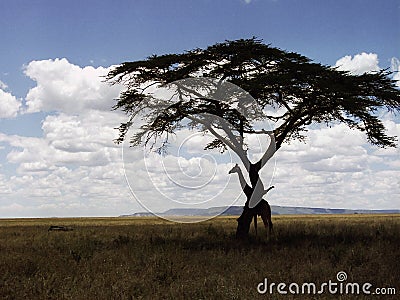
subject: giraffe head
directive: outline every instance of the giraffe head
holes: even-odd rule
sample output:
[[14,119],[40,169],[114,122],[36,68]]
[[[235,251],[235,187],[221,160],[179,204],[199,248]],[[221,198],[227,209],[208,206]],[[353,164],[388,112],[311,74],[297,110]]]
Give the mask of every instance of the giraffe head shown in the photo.
[[234,164],[236,165],[229,171],[229,174],[236,173],[240,171],[240,168],[238,164]]

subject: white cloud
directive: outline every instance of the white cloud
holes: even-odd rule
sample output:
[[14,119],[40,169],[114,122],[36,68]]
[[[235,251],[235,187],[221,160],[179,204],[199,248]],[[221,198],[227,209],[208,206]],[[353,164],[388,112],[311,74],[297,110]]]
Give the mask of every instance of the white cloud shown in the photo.
[[21,105],[21,101],[14,96],[10,93],[5,91],[7,89],[7,85],[0,81],[0,118],[11,118],[16,117],[20,109]]
[[14,175],[7,176],[0,174],[0,190],[3,194],[0,210],[9,212],[7,216],[36,216],[51,215],[55,216],[92,215],[115,215],[140,208],[130,196],[123,174],[120,146],[115,145],[113,141],[119,133],[115,129],[123,119],[123,114],[110,110],[121,88],[117,86],[111,87],[103,82],[102,76],[106,74],[110,68],[79,67],[70,63],[65,59],[34,61],[25,66],[25,74],[36,82],[36,86],[30,89],[26,97],[27,113],[40,111],[53,112],[42,119],[42,137],[29,137],[0,133],[0,142],[8,145],[13,149],[6,154],[7,167],[14,166],[15,170]]
[[[0,187],[6,200],[2,205],[16,207],[15,203],[24,206],[19,216],[50,215],[64,216],[69,215],[115,215],[144,210],[130,195],[124,177],[121,150],[112,143],[112,126],[103,125],[104,136],[91,130],[100,126],[101,122],[88,127],[93,116],[70,116],[61,114],[54,116],[48,116],[43,123],[44,136],[40,138],[0,135],[0,141],[5,141],[15,149],[8,154],[8,161],[16,165],[18,173],[8,180],[3,176],[0,180]],[[331,128],[313,129],[308,132],[309,139],[306,144],[298,142],[283,146],[276,154],[277,168],[272,184],[277,187],[266,197],[272,205],[310,206],[345,208],[395,208],[399,206],[400,184],[393,178],[400,178],[399,163],[399,155],[393,155],[390,149],[377,149],[371,152],[365,147],[365,141],[357,131],[352,131],[340,124]],[[208,200],[202,207],[232,204],[240,192],[237,176],[226,174],[233,164],[229,162],[198,161],[202,154],[198,151],[193,151],[194,158],[180,158],[180,165],[176,164],[177,160],[170,155],[163,158],[153,154],[148,157],[145,165],[142,149],[127,149],[125,157],[128,178],[136,195],[142,203],[156,211],[161,211],[181,205],[177,201],[192,203]],[[177,185],[201,186],[208,177],[213,180],[203,188],[188,190],[182,189]],[[391,133],[397,133],[400,125],[387,120]],[[267,186],[271,170],[264,170],[263,177]],[[108,116],[102,120],[112,120],[111,112],[107,112]],[[243,195],[236,205],[244,203]],[[153,185],[159,189],[166,197],[156,190]],[[160,164],[163,159],[165,168]],[[219,155],[214,153],[217,161]],[[27,199],[24,203],[19,199]],[[200,170],[202,175],[197,177]],[[170,178],[165,174],[167,170]]]
[[22,173],[27,171],[38,170],[44,171],[45,166],[48,166],[50,171],[51,166],[61,166],[65,165],[70,166],[93,166],[106,165],[120,156],[120,148],[112,142],[116,137],[118,133],[114,129],[121,120],[121,116],[115,112],[109,112],[92,111],[80,116],[71,116],[63,114],[47,116],[42,124],[43,133],[43,137],[33,137],[11,136],[0,134],[0,140],[8,143],[14,148],[7,156],[8,161],[15,164],[21,164],[18,170]]
[[363,52],[363,53],[355,55],[354,57],[348,55],[341,58],[336,62],[335,67],[338,67],[339,70],[345,71],[349,71],[350,73],[359,75],[368,72],[380,71],[378,55],[374,53],[368,53]]
[[[309,131],[307,143],[295,142],[289,145],[285,145],[276,153],[277,159],[277,171],[274,180],[277,187],[271,194],[272,204],[345,208],[398,208],[400,204],[400,183],[393,178],[400,178],[400,170],[394,167],[400,162],[400,155],[393,155],[393,150],[397,153],[398,149],[379,149],[367,145],[364,137],[357,131],[350,130],[343,123],[329,128],[314,129]],[[391,134],[400,134],[400,125],[390,121],[385,122]]]
[[[6,142],[14,149],[7,155],[8,163],[16,166],[17,173],[10,177],[0,176],[0,197],[1,201],[0,210],[2,214],[6,211],[1,206],[9,206],[16,208],[15,203],[25,208],[5,216],[49,216],[116,215],[139,207],[130,196],[124,178],[121,157],[121,149],[117,147],[105,136],[103,141],[96,140],[94,149],[84,152],[73,152],[55,148],[53,144],[63,138],[63,135],[55,136],[53,131],[48,130],[48,135],[41,138],[32,138],[0,134],[0,141]],[[75,149],[74,140],[70,140],[71,146]],[[80,127],[70,128],[72,132]],[[110,143],[106,147],[100,143]],[[89,141],[91,136],[87,135]]]
[[111,87],[107,84],[103,82],[103,76],[107,74],[111,67],[109,68],[100,67],[96,68],[89,66],[82,68],[76,65],[69,63],[67,59],[63,58],[62,59],[35,61],[30,62],[25,69],[25,74],[37,83],[36,87],[30,89],[26,97],[27,112],[34,112],[43,111],[47,112],[56,111],[71,114],[79,114],[89,109],[109,111],[112,104],[112,100],[118,96],[121,87],[115,86]]
[[[79,67],[63,59],[31,62],[26,68],[25,73],[36,82],[36,86],[30,90],[27,96],[27,112],[41,111],[56,112],[48,115],[42,120],[42,137],[28,137],[0,133],[0,142],[10,146],[5,148],[7,160],[0,167],[0,217],[29,216],[117,215],[143,210],[130,194],[124,176],[121,148],[113,143],[118,133],[115,129],[125,118],[124,114],[110,110],[120,88],[107,86],[99,76],[107,74],[108,68]],[[400,161],[398,149],[380,149],[368,147],[364,134],[349,129],[342,123],[331,128],[309,129],[307,143],[295,142],[284,146],[276,153],[277,169],[272,183],[277,187],[266,196],[272,205],[287,205],[356,208],[399,208],[400,183],[392,178],[400,178]],[[159,212],[179,205],[175,202],[169,202],[148,184],[156,184],[162,192],[174,200],[200,202],[219,195],[211,201],[204,203],[203,207],[231,204],[240,192],[236,174],[228,175],[228,171],[232,166],[229,156],[223,157],[216,151],[210,152],[202,150],[209,137],[184,130],[172,140],[179,145],[184,141],[183,154],[179,161],[174,157],[176,151],[163,158],[156,155],[149,155],[145,166],[142,149],[128,149],[124,150],[128,177],[138,197],[148,200],[151,207]],[[347,59],[347,67],[353,66],[352,72],[369,69],[365,67],[368,55]],[[400,124],[385,117],[385,124],[390,135],[400,135]],[[260,155],[259,145],[265,150],[266,146],[255,139],[249,141],[253,155]],[[182,191],[177,185],[201,186],[206,178],[213,178],[204,188]],[[266,186],[273,170],[273,164],[269,164],[262,174]],[[1,171],[10,165],[16,169],[15,175],[5,176]],[[378,65],[377,57],[371,58],[377,64],[370,64],[374,70]],[[163,173],[162,160],[170,178]],[[245,203],[242,195],[237,205]]]

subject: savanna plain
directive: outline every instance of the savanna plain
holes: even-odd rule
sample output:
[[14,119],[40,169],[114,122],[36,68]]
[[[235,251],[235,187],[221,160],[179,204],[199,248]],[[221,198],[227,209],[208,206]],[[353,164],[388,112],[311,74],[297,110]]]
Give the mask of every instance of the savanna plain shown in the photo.
[[[187,224],[170,222],[155,218],[98,218],[6,219],[0,220],[0,299],[398,299],[400,290],[400,215],[325,215],[273,216],[274,233],[267,239],[265,229],[259,224],[257,237],[252,227],[248,241],[235,240],[236,221],[235,217],[220,217],[204,222]],[[374,292],[376,287],[394,287],[397,295],[371,295],[331,294],[326,290],[320,294],[280,294],[275,287],[272,293],[259,294],[256,287],[267,278],[268,283],[286,283],[286,287],[291,283],[315,283],[317,287],[327,281],[338,282],[336,273],[344,271],[348,275],[345,282],[372,283],[370,291]],[[52,224],[70,227],[73,231],[47,231]]]

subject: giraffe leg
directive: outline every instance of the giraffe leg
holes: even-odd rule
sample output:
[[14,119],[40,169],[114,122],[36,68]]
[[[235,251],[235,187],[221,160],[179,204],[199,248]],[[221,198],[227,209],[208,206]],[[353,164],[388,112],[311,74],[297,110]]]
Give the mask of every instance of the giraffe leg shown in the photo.
[[276,241],[277,238],[274,233],[272,219],[272,215],[271,208],[268,202],[266,201],[267,214],[268,218],[269,228],[269,236],[272,236],[273,235]]
[[260,214],[263,221],[264,225],[267,230],[267,227],[270,235],[273,227],[273,226],[271,218],[271,210],[270,206],[267,201],[264,200],[260,202],[259,213]]
[[256,237],[257,235],[257,214],[254,214],[254,218],[253,216],[254,220],[254,225]]
[[266,209],[268,221],[269,227],[269,232],[271,235],[271,232],[273,229],[272,216],[271,218],[272,213],[271,212],[271,208],[268,202],[266,200]]

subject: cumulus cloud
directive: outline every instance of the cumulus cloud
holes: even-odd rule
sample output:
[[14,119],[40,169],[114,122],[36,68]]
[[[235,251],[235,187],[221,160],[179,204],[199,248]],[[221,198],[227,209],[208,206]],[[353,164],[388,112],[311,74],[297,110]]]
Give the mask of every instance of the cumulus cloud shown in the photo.
[[[245,200],[243,195],[238,199],[240,188],[236,174],[228,175],[228,170],[234,165],[228,161],[218,161],[218,153],[215,161],[201,156],[207,152],[194,149],[190,152],[192,156],[177,158],[170,154],[164,157],[152,153],[144,159],[143,149],[131,149],[126,144],[123,161],[120,148],[112,143],[113,128],[106,123],[101,129],[104,134],[96,134],[95,128],[100,129],[100,121],[92,127],[85,128],[91,117],[80,117],[61,114],[47,117],[43,123],[43,137],[37,138],[0,134],[0,140],[11,145],[13,149],[7,156],[8,162],[17,166],[17,173],[12,178],[0,177],[0,189],[5,197],[4,208],[21,206],[19,216],[50,215],[64,216],[71,215],[115,215],[144,210],[130,194],[124,176],[124,170],[136,197],[145,205],[155,211],[161,211],[182,205],[178,202],[199,203],[204,207],[234,204],[241,205]],[[395,155],[388,149],[369,150],[359,132],[348,129],[341,123],[329,129],[325,128],[309,130],[307,143],[295,142],[283,146],[276,154],[277,165],[272,183],[277,187],[266,196],[271,205],[311,206],[345,208],[395,208],[399,206],[400,184],[393,178],[400,178],[399,155]],[[388,120],[391,133],[400,134],[400,125]],[[265,184],[269,184],[271,170],[264,170],[262,174]],[[109,115],[99,119],[108,120],[114,118]],[[183,189],[178,185],[188,185],[191,189]],[[29,199],[25,203],[17,199]],[[206,184],[206,178],[213,178]]]
[[[8,144],[6,156],[6,168],[16,169],[8,177],[0,173],[0,192],[3,196],[0,211],[9,213],[5,216],[32,216],[103,215],[120,213],[123,206],[126,212],[135,207],[124,179],[121,156],[121,148],[112,141],[118,136],[115,128],[121,123],[123,114],[111,110],[113,99],[117,97],[121,87],[111,87],[101,81],[110,68],[79,67],[70,63],[65,59],[54,60],[34,61],[25,66],[25,74],[36,82],[36,86],[30,89],[26,97],[26,113],[37,112],[52,112],[42,119],[42,136],[28,137],[21,135],[10,135],[0,132],[0,143]],[[7,88],[3,83],[1,88]]]
[[[110,68],[79,67],[64,59],[32,61],[25,67],[25,74],[36,82],[36,86],[30,89],[26,97],[27,112],[52,112],[44,117],[41,124],[42,135],[35,137],[0,133],[0,144],[9,145],[2,150],[8,160],[0,166],[0,217],[31,216],[115,215],[144,210],[130,194],[126,181],[125,174],[137,196],[158,212],[181,205],[175,200],[199,203],[209,199],[213,200],[200,204],[204,207],[234,204],[242,205],[245,200],[243,195],[237,200],[241,191],[236,174],[227,175],[233,164],[229,155],[223,156],[217,151],[212,152],[202,150],[211,137],[184,130],[171,140],[175,145],[181,145],[181,156],[178,160],[178,147],[172,148],[168,156],[163,157],[136,149],[125,147],[123,160],[121,147],[112,143],[118,133],[115,129],[126,117],[120,112],[110,111],[113,101],[118,95],[120,87],[111,87],[102,82],[101,76],[106,74]],[[330,128],[312,128],[307,133],[307,143],[295,142],[283,146],[276,154],[276,170],[272,162],[262,173],[266,186],[274,172],[272,183],[277,187],[266,196],[271,205],[310,206],[348,208],[398,208],[400,204],[400,182],[392,178],[400,178],[398,149],[376,149],[368,146],[364,134],[351,130],[343,124],[338,124]],[[365,53],[342,60],[341,66],[353,72],[373,71],[378,68],[378,58]],[[269,144],[257,139],[248,140],[254,158],[259,157]],[[400,124],[388,118],[384,121],[389,134],[400,136]],[[12,175],[1,174],[5,166],[15,168]],[[186,185],[192,187],[183,192],[178,185]],[[173,200],[168,202],[160,195],[160,191]],[[6,94],[7,87],[3,84],[1,90]],[[151,188],[155,184],[159,190]],[[14,111],[21,110],[19,105]],[[206,178],[212,178],[209,184]]]
[[79,114],[86,110],[91,109],[110,111],[110,101],[118,96],[120,89],[118,86],[111,87],[107,84],[103,82],[103,76],[107,74],[111,67],[107,68],[101,67],[95,68],[91,66],[81,67],[70,63],[67,59],[63,58],[62,59],[33,61],[28,64],[25,69],[25,74],[30,78],[35,81],[37,85],[29,91],[26,97],[27,112],[36,112],[40,111],[49,112],[56,111],[71,114]]
[[335,65],[338,69],[344,71],[348,71],[353,74],[359,75],[368,72],[380,71],[378,55],[374,53],[366,53],[364,52],[360,54],[357,54],[353,57],[349,55],[343,57],[338,60]]
[[21,107],[21,100],[18,99],[10,93],[6,91],[8,87],[7,86],[6,84],[0,81],[0,118],[11,118],[16,117]]
[[74,166],[91,166],[106,165],[120,157],[120,148],[112,142],[117,134],[114,129],[120,120],[120,114],[113,112],[103,112],[93,111],[81,116],[72,116],[63,114],[47,116],[42,122],[43,137],[35,137],[11,136],[0,134],[0,140],[8,143],[14,148],[7,156],[8,161],[14,164],[20,164],[19,169],[23,174],[28,171],[39,170],[44,171],[47,165],[49,172],[52,166],[61,166],[65,165]]
[[[117,215],[122,213],[121,209],[127,211],[140,208],[131,197],[123,175],[123,166],[121,158],[121,149],[114,145],[106,133],[103,139],[84,131],[88,142],[94,140],[91,148],[85,149],[80,149],[80,126],[71,126],[67,129],[71,133],[71,137],[67,137],[64,133],[57,134],[58,126],[62,127],[65,116],[63,115],[59,121],[55,116],[45,120],[43,126],[47,126],[44,137],[39,138],[0,134],[0,142],[9,144],[13,150],[7,154],[7,163],[16,166],[16,173],[8,178],[6,176],[0,177],[0,193],[1,200],[0,210],[4,213],[9,206],[16,209],[12,215],[10,211],[6,216],[44,216]],[[70,144],[68,148],[57,147],[57,142],[66,138]],[[75,141],[74,132],[78,134]],[[87,120],[81,120],[84,124]],[[17,206],[22,205],[23,209]],[[54,120],[55,124],[51,124]]]

